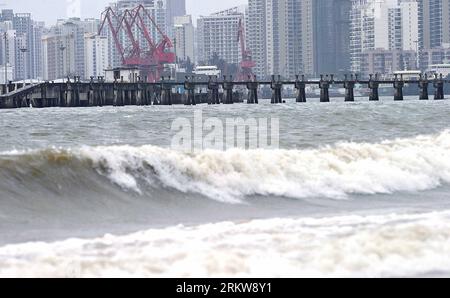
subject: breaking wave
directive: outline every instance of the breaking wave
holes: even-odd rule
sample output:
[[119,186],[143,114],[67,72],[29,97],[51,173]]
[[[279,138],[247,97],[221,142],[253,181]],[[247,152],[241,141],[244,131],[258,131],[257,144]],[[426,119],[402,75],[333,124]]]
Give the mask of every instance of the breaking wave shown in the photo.
[[40,187],[55,193],[63,193],[67,185],[81,185],[88,190],[93,182],[99,184],[103,181],[111,187],[120,187],[121,191],[145,195],[156,189],[172,190],[184,193],[197,194],[222,202],[231,203],[242,203],[247,196],[273,196],[297,199],[309,197],[323,197],[335,199],[344,199],[351,194],[390,194],[396,192],[412,192],[428,190],[450,182],[450,130],[438,134],[386,141],[374,144],[345,142],[312,150],[247,150],[235,149],[223,152],[219,151],[205,151],[194,154],[184,153],[164,148],[152,146],[135,147],[126,146],[85,147],[68,149],[56,148],[23,152],[9,152],[0,154],[0,185],[2,190],[12,194],[34,187]]
[[389,214],[373,216],[345,216],[321,218],[288,219],[284,218],[243,222],[239,223],[225,222],[190,227],[180,226],[148,230],[124,236],[108,235],[93,239],[72,239],[51,243],[29,243],[0,247],[0,277],[7,277],[225,277],[426,277],[444,277],[449,275],[450,261],[450,213],[446,211],[422,214]]

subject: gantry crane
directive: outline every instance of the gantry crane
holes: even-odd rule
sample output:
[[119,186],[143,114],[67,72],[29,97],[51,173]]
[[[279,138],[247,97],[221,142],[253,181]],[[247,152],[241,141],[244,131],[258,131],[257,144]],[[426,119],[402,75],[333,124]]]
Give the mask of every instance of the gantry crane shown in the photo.
[[[124,10],[121,14],[117,14],[112,7],[107,8],[102,14],[102,21],[99,32],[100,35],[108,24],[116,48],[122,61],[123,67],[138,67],[146,78],[148,82],[154,82],[159,81],[162,73],[166,64],[175,63],[175,55],[171,50],[173,45],[170,39],[161,29],[156,23],[145,7],[141,4],[134,8]],[[155,28],[161,38],[160,42],[155,42],[152,38],[149,29],[146,24],[145,20],[149,20]],[[124,34],[131,45],[126,49],[120,36]],[[140,36],[144,36],[144,43],[140,42]]]

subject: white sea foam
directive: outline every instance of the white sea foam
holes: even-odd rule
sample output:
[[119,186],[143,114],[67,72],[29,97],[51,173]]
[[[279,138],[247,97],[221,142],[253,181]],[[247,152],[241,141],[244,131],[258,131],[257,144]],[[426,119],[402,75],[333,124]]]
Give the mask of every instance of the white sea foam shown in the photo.
[[33,243],[7,246],[0,248],[0,277],[127,277],[141,276],[152,277],[300,277],[304,276],[373,277],[429,276],[450,274],[450,211],[426,214],[357,216],[299,219],[276,219],[234,223],[229,222],[190,227],[181,226],[141,232],[126,236],[107,236],[91,240],[79,240],[75,239],[54,243]]
[[399,139],[376,144],[364,143],[340,143],[336,145],[313,150],[254,150],[206,151],[196,154],[188,154],[153,146],[134,147],[128,146],[86,147],[74,153],[93,161],[93,166],[112,181],[123,188],[141,192],[140,184],[144,181],[150,184],[160,183],[165,187],[184,192],[198,193],[217,200],[234,203],[241,201],[245,196],[252,195],[283,196],[293,198],[301,198],[317,196],[342,199],[349,194],[389,194],[402,191],[409,192],[432,189],[450,181],[450,130],[438,134],[406,139]]

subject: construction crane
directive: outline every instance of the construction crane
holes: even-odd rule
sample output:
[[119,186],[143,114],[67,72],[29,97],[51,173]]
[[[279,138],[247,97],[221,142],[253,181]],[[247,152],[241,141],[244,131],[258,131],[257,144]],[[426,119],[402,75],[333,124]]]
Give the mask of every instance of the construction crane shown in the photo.
[[[102,22],[99,31],[100,36],[106,26],[108,26],[121,59],[123,67],[136,67],[140,69],[142,75],[147,77],[147,82],[155,82],[159,81],[164,70],[166,64],[175,63],[175,54],[171,51],[173,45],[169,37],[161,30],[145,7],[142,4],[132,9],[125,9],[121,14],[117,14],[111,7],[107,8],[102,14]],[[145,20],[149,20],[156,30],[161,38],[159,42],[155,42],[152,38],[148,27]],[[131,45],[125,48],[120,36],[125,36]],[[144,36],[144,42],[141,42],[140,36]]]
[[241,18],[239,21],[238,35],[237,42],[240,43],[242,58],[239,67],[238,73],[236,76],[236,81],[248,81],[249,76],[252,80],[255,76],[253,72],[253,68],[257,65],[252,59],[252,55],[251,51],[246,48],[244,26]]

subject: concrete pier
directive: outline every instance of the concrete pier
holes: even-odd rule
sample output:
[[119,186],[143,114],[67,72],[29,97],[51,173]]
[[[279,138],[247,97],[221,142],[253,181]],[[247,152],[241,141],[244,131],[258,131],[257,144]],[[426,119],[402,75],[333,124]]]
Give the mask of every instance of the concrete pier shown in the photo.
[[273,104],[277,104],[282,103],[282,92],[283,84],[279,75],[277,80],[274,75],[273,77],[272,75],[272,80],[270,86],[272,90],[272,96],[271,103]]
[[428,100],[429,98],[429,90],[428,92],[429,83],[427,74],[423,75],[421,73],[419,83],[419,99],[422,100]]
[[330,102],[329,89],[333,81],[333,76],[329,77],[329,75],[326,75],[325,79],[323,74],[322,76],[321,74],[321,79],[319,83],[320,93],[320,102]]
[[374,77],[371,73],[370,78],[368,84],[369,90],[370,88],[369,101],[379,101],[379,87],[378,76],[376,73]]
[[216,77],[211,77],[209,78],[208,87],[208,104],[213,104],[211,105],[220,104],[219,87],[220,87]]
[[259,103],[258,96],[258,92],[259,84],[256,80],[256,78],[253,78],[253,79],[249,77],[249,81],[247,82],[248,96],[247,103],[250,104],[257,104]]
[[444,84],[443,79],[441,74],[439,78],[436,74],[436,76],[433,84],[435,89],[435,100],[442,100],[445,98],[444,91]]
[[[441,76],[429,77],[424,74],[418,79],[405,79],[397,75],[393,80],[382,80],[376,75],[370,75],[369,79],[360,79],[355,75],[348,75],[341,80],[335,80],[333,75],[321,76],[321,80],[311,81],[302,76],[298,76],[292,81],[282,81],[280,77],[273,76],[271,81],[258,80],[251,78],[245,82],[234,82],[232,77],[226,77],[222,80],[212,76],[207,82],[196,81],[191,78],[183,82],[177,82],[168,78],[156,83],[148,83],[145,78],[138,78],[134,83],[124,82],[122,79],[107,83],[103,77],[91,78],[87,82],[82,82],[79,77],[68,78],[63,82],[44,82],[36,84],[11,83],[0,85],[0,109],[7,109],[32,107],[36,108],[63,107],[123,106],[132,105],[162,105],[185,104],[193,105],[203,103],[213,104],[242,102],[245,98],[250,105],[259,103],[258,93],[261,86],[271,87],[272,93],[272,103],[277,104],[283,102],[282,96],[283,88],[288,87],[297,89],[296,102],[302,103],[307,102],[306,87],[311,85],[320,87],[320,102],[330,102],[330,85],[345,87],[345,101],[355,101],[354,89],[356,84],[368,86],[370,90],[369,97],[370,102],[379,100],[379,86],[390,84],[394,87],[396,101],[404,98],[403,90],[406,84],[417,86],[420,100],[428,100],[429,86],[433,83],[434,91],[434,98],[439,101],[445,98],[445,85],[450,82]],[[173,92],[183,86],[186,92],[175,92]],[[238,96],[240,90],[245,92],[245,87],[248,93]],[[204,89],[208,89],[207,93],[199,91]],[[222,86],[223,96],[219,93]]]
[[168,82],[165,81],[163,76],[161,86],[161,105],[172,105],[172,84],[170,84],[170,77]]
[[306,84],[305,77],[306,76],[302,75],[302,79],[300,80],[298,75],[297,74],[295,84],[295,88],[297,91],[296,102],[299,103],[306,103]]
[[395,75],[394,86],[395,91],[394,92],[394,101],[404,101],[403,90],[405,83],[403,79],[403,75],[400,76],[400,80],[398,75]]
[[185,105],[196,105],[195,93],[195,89],[196,87],[192,80],[194,79],[192,78],[186,77],[186,80],[184,84],[184,87],[186,91],[186,94]]
[[226,80],[228,79],[224,76],[223,86],[224,92],[224,98],[223,103],[226,104],[233,104],[234,102],[233,95],[234,83],[232,79],[232,77],[230,77],[230,80]]
[[354,94],[354,90],[356,83],[352,74],[350,80],[348,80],[348,76],[346,74],[345,77],[344,86],[345,90],[345,101],[348,102],[353,102],[355,101]]

